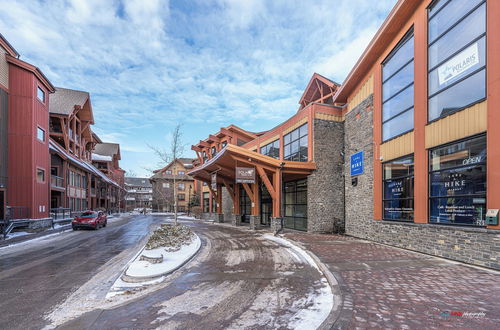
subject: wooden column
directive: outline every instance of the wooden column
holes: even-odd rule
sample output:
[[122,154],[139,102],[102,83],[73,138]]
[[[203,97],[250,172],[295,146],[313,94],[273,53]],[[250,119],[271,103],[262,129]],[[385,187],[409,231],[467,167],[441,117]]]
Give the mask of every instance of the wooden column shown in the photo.
[[[500,20],[498,19],[500,15],[500,1],[488,1],[487,6],[487,91],[487,176],[487,208],[492,209],[500,209],[500,149],[499,145],[500,139],[500,131],[497,126],[500,122],[500,62],[497,57],[500,52]],[[500,229],[500,224],[495,226],[488,226],[488,228],[495,229]]]
[[[378,64],[374,70],[374,81],[373,104],[373,149],[374,147],[373,160],[373,209],[374,211],[373,216],[375,220],[381,220],[383,216],[382,195],[382,182],[383,178],[382,173],[382,164],[380,158],[380,146],[382,142],[382,85],[381,81],[382,79],[381,66]],[[346,155],[346,162],[347,160],[350,155]]]
[[279,169],[273,174],[273,185],[275,189],[275,196],[273,199],[273,218],[277,218],[281,217],[281,204],[282,188],[281,175],[282,171],[283,170]]

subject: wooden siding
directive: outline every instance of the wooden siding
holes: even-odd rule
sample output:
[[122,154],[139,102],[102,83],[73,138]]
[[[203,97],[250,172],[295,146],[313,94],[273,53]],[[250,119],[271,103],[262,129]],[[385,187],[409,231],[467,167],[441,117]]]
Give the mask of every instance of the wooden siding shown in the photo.
[[373,94],[374,86],[373,84],[374,82],[373,74],[369,76],[369,77],[354,95],[350,100],[348,104],[347,112],[351,111],[351,110],[357,106],[364,100],[372,94]]
[[305,117],[303,118],[295,123],[296,124],[292,125],[284,130],[283,133],[283,135],[285,135],[297,128],[301,126],[307,122],[308,121],[308,117]]
[[380,145],[380,155],[383,159],[384,162],[404,156],[410,154],[414,152],[414,133],[413,131],[391,140]]
[[485,132],[487,128],[487,102],[484,101],[464,110],[458,112],[454,114],[434,122],[426,126],[425,133],[425,146],[427,149],[456,140],[480,133]]
[[272,136],[272,137],[262,141],[261,143],[260,141],[260,146],[262,147],[266,145],[279,139],[280,137],[280,135],[278,134],[274,136]]
[[340,122],[344,121],[344,116],[329,114],[323,113],[317,112],[319,113],[315,113],[315,119],[318,119],[328,121],[333,121]]
[[6,88],[9,88],[9,84],[8,77],[9,67],[5,57],[6,56],[6,52],[1,46],[0,48],[0,86],[2,86]]

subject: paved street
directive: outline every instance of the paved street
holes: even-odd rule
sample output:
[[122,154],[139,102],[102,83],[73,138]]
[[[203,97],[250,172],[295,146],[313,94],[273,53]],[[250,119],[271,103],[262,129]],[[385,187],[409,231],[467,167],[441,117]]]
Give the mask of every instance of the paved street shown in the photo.
[[137,217],[133,222],[129,216],[117,222],[109,223],[107,227],[96,231],[86,230],[62,233],[55,238],[0,249],[0,328],[7,329],[34,329],[43,327],[45,323],[42,316],[91,278],[99,268],[114,257],[141,241],[149,231],[149,226],[160,218],[146,217]]
[[123,267],[124,260],[131,257],[151,224],[159,221],[160,217],[139,216],[132,221],[117,222],[97,232],[85,231],[61,234],[62,239],[55,239],[44,245],[38,245],[12,253],[2,250],[0,280],[0,289],[2,294],[0,322],[2,328],[17,329],[38,329],[50,324],[65,329],[171,328],[214,329],[251,327],[268,328],[302,328],[305,320],[309,324],[319,324],[328,315],[333,299],[326,281],[315,268],[311,266],[303,255],[278,243],[262,238],[262,233],[196,222],[187,222],[201,238],[203,246],[199,254],[181,270],[169,276],[166,281],[147,290],[130,296],[131,300],[114,302],[105,301],[105,294]]
[[315,254],[327,266],[337,279],[342,297],[341,308],[336,325],[343,328],[355,329],[359,328],[394,329],[438,329],[447,328],[470,329],[497,329],[500,322],[500,273],[471,267],[430,256],[341,235],[319,235],[300,233],[287,233],[286,237],[295,241]]

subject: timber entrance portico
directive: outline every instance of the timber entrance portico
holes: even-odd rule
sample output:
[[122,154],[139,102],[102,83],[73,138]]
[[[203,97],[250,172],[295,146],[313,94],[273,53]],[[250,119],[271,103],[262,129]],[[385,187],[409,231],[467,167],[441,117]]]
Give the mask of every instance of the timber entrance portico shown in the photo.
[[[208,188],[216,200],[216,212],[218,219],[230,218],[233,223],[238,224],[242,221],[249,220],[251,228],[257,228],[263,225],[269,225],[272,218],[279,219],[285,216],[283,208],[284,203],[283,192],[284,182],[294,181],[305,178],[316,168],[315,162],[282,161],[238,146],[229,144],[212,158],[189,173],[193,178],[207,183]],[[255,172],[255,179],[253,183],[236,183],[236,167],[252,168]],[[232,213],[224,215],[222,209],[222,188],[226,189],[232,204]],[[216,181],[212,182],[213,173]]]

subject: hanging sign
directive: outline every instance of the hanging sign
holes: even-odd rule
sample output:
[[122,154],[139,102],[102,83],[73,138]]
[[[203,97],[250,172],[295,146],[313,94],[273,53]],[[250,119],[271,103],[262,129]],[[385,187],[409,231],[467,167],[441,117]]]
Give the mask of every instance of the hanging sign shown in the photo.
[[364,153],[365,152],[361,151],[350,156],[350,175],[352,176],[359,175],[364,173]]
[[438,68],[438,77],[440,86],[444,84],[458,76],[467,71],[471,68],[479,64],[479,54],[478,43],[476,42],[443,64]]
[[217,189],[217,173],[212,173],[211,176],[211,186],[212,190],[216,191]]
[[255,183],[255,168],[236,167],[236,176],[235,174],[236,183],[247,183],[251,184]]

